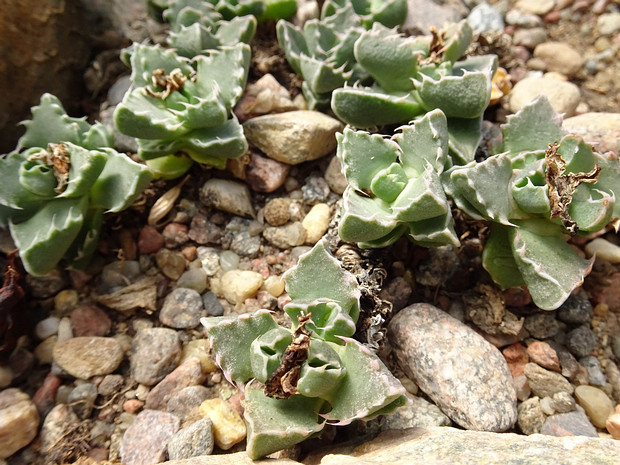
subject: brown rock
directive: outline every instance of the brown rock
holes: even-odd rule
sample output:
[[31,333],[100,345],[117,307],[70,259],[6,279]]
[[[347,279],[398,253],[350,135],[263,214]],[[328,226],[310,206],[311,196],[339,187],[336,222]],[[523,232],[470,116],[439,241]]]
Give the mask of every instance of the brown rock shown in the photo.
[[61,379],[52,373],[50,371],[43,382],[43,383],[35,393],[32,400],[40,414],[43,416],[47,414],[55,404],[56,394],[61,383]]
[[561,366],[556,351],[547,343],[539,341],[535,341],[527,347],[527,353],[533,362],[543,367],[557,372],[561,372]]
[[246,181],[254,191],[263,192],[273,192],[284,184],[290,170],[290,165],[254,153],[250,153],[250,163],[246,166],[245,177]]
[[124,356],[123,352],[118,342],[114,338],[96,337],[76,337],[63,341],[59,342],[55,345],[53,353],[55,362],[68,373],[73,376],[80,379],[87,379],[93,376],[109,374],[118,368]]
[[153,227],[147,225],[142,228],[139,235],[138,244],[138,248],[141,254],[146,254],[155,253],[165,245],[165,241],[162,235]]
[[527,353],[526,349],[522,344],[517,342],[503,349],[502,353],[507,362],[513,378],[516,378],[523,374],[523,370],[525,366],[529,361],[529,357]]
[[276,198],[269,201],[264,207],[263,214],[266,222],[272,226],[280,226],[286,224],[291,217],[289,209],[290,203],[289,199],[283,198]]
[[180,390],[189,386],[198,385],[202,384],[206,378],[206,374],[202,372],[200,360],[196,358],[190,358],[169,374],[150,391],[146,399],[145,408],[149,409],[160,410],[165,408],[170,398]]
[[82,304],[75,308],[72,312],[70,316],[74,336],[78,337],[87,336],[105,336],[111,328],[111,320],[103,310],[94,305],[86,304]]
[[542,59],[545,63],[548,71],[560,73],[568,77],[572,77],[580,71],[583,65],[584,60],[580,53],[568,44],[560,42],[546,42],[537,46],[534,50],[534,57]]

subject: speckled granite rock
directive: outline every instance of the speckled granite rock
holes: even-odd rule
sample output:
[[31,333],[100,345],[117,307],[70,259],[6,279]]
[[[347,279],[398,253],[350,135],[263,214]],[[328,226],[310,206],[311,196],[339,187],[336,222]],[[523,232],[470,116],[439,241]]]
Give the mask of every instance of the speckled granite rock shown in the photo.
[[517,419],[516,394],[506,361],[498,350],[471,329],[434,306],[427,304],[414,304],[400,311],[390,323],[388,332],[396,357],[405,373],[454,421],[465,428],[486,431],[505,431],[514,425]]

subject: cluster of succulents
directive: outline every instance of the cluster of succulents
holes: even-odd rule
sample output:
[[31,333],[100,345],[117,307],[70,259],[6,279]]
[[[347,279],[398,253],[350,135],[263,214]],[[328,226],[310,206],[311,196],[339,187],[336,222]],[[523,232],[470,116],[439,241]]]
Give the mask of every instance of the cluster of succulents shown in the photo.
[[296,0],[147,0],[147,6],[152,17],[158,20],[162,19],[167,20],[166,15],[166,10],[173,8],[177,9],[188,8],[195,11],[202,12],[207,8],[227,20],[231,20],[239,17],[252,16],[261,21],[284,19],[291,17],[297,11],[297,4]]
[[283,308],[293,322],[291,330],[278,325],[267,310],[238,316],[204,318],[202,322],[210,339],[216,360],[227,379],[245,391],[245,406],[244,415],[247,428],[247,452],[253,460],[298,443],[322,430],[326,424],[346,425],[357,419],[370,419],[390,412],[405,402],[404,389],[374,353],[352,338],[360,311],[359,302],[360,293],[355,277],[340,267],[339,262],[329,253],[325,241],[320,241],[310,252],[301,256],[297,265],[285,274],[286,289],[292,301]]
[[101,124],[91,125],[83,119],[69,117],[56,97],[44,93],[39,106],[32,108],[33,119],[24,123],[27,128],[15,151],[0,159],[3,187],[0,191],[0,225],[9,228],[27,272],[33,275],[42,275],[50,271],[63,259],[70,265],[77,268],[86,266],[95,250],[104,212],[120,212],[132,203],[152,179],[150,170],[112,149],[113,142],[110,132]]

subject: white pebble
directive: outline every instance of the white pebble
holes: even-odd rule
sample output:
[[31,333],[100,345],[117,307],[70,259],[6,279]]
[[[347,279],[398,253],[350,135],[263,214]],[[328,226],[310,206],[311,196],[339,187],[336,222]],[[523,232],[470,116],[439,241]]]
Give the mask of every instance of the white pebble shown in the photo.
[[306,232],[306,238],[305,243],[313,245],[318,242],[328,229],[330,218],[330,209],[328,205],[324,203],[321,203],[314,205],[303,220],[302,225]]
[[53,335],[57,334],[60,321],[57,317],[52,316],[47,318],[39,321],[35,327],[35,334],[39,340],[44,340]]
[[63,317],[59,322],[57,334],[58,336],[58,342],[66,341],[73,338],[73,330],[71,322],[68,317]]
[[588,256],[592,256],[596,255],[596,257],[607,261],[611,263],[620,263],[620,247],[602,238],[596,238],[590,242],[585,246],[585,250]]
[[238,255],[232,251],[226,250],[221,253],[219,259],[219,263],[221,268],[223,272],[234,270],[238,268],[240,259]]

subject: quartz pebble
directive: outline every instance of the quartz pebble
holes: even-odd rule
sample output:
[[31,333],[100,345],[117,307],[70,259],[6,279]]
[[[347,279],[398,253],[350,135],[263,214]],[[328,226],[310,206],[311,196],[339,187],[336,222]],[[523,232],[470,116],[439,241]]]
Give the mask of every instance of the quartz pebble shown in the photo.
[[246,166],[245,173],[245,180],[249,185],[252,190],[259,192],[264,192],[268,193],[273,192],[283,185],[290,171],[290,165],[250,152],[250,163]]
[[120,457],[123,463],[127,465],[147,465],[159,463],[164,461],[167,446],[174,434],[178,431],[180,424],[179,419],[172,414],[153,410],[144,410],[138,414],[133,422],[127,429],[122,439],[120,450]]
[[180,362],[182,363],[191,358],[197,358],[200,362],[202,372],[206,374],[211,373],[217,370],[217,367],[209,356],[210,343],[208,339],[194,339],[196,340],[189,341],[183,348]]
[[610,415],[606,422],[606,428],[613,438],[620,441],[620,405],[617,405],[614,414]]
[[223,450],[227,450],[245,438],[246,434],[246,427],[244,422],[240,415],[230,403],[219,398],[215,398],[204,401],[200,406],[200,412],[202,416],[210,419],[213,425],[214,440],[216,445]]
[[39,321],[35,327],[35,334],[39,340],[44,340],[53,335],[57,333],[60,320],[59,318],[52,316]]
[[271,244],[281,249],[287,249],[304,244],[306,240],[307,233],[301,222],[297,221],[278,227],[267,227],[263,232],[263,237]]
[[138,382],[150,386],[157,384],[160,381],[168,374],[177,367],[181,354],[181,346],[177,332],[171,329],[165,328],[149,328],[138,331],[132,343],[130,359],[130,365],[131,377]]
[[467,18],[467,20],[475,32],[500,31],[504,31],[504,22],[501,14],[497,9],[485,2],[482,2],[475,6],[471,11]]
[[324,203],[318,203],[312,207],[301,223],[306,232],[306,236],[305,243],[308,244],[313,245],[321,239],[328,229],[330,218],[330,209],[328,205]]
[[179,329],[196,328],[200,323],[200,318],[206,316],[206,312],[204,312],[203,303],[200,294],[196,291],[192,289],[182,288],[176,288],[166,296],[159,314],[160,321],[165,325],[174,328]]
[[193,290],[201,295],[208,288],[207,280],[207,274],[203,268],[193,268],[184,272],[178,280],[176,284],[178,288],[185,288]]
[[188,386],[201,384],[206,379],[206,375],[203,371],[199,358],[192,357],[182,363],[155,386],[149,393],[146,398],[145,408],[157,410],[165,410],[168,401],[173,394]]
[[221,288],[222,294],[226,300],[232,304],[242,304],[246,299],[254,297],[262,285],[264,280],[261,274],[253,271],[245,270],[232,270],[225,273],[221,279]]
[[580,406],[583,407],[588,417],[594,426],[601,428],[605,428],[606,420],[613,412],[613,404],[610,398],[602,390],[592,386],[583,385],[577,387],[575,390],[575,396]]
[[28,395],[16,388],[10,388],[0,391],[0,459],[7,458],[20,449],[26,446],[34,439],[37,434],[40,418],[36,407]]
[[284,292],[285,288],[285,284],[283,279],[279,276],[272,275],[267,278],[264,282],[264,286],[267,291],[274,297],[279,297]]
[[389,324],[388,331],[395,355],[402,369],[453,421],[466,428],[493,431],[506,431],[517,421],[516,395],[509,369],[500,352],[469,327],[429,304],[414,304],[400,311]]
[[517,8],[525,13],[529,13],[539,15],[544,15],[552,10],[555,5],[556,0],[518,0],[516,4]]
[[96,337],[77,337],[64,341],[60,341],[55,344],[53,352],[54,360],[61,368],[74,377],[81,379],[87,379],[96,375],[106,375],[116,370],[124,358],[124,354],[118,342],[114,338]]
[[611,263],[620,263],[620,247],[602,238],[596,238],[587,244],[585,247],[586,254],[590,257],[596,255],[597,259],[605,260]]
[[597,29],[601,35],[611,35],[615,33],[620,30],[620,12],[609,13],[600,15],[597,19]]
[[168,455],[170,460],[177,460],[207,455],[211,454],[214,446],[213,427],[211,420],[207,418],[203,418],[180,430],[171,438],[168,447]]
[[509,95],[509,107],[511,112],[515,113],[525,105],[533,100],[540,94],[545,94],[555,111],[563,114],[568,117],[573,115],[580,101],[580,93],[579,89],[575,84],[552,78],[538,77],[526,77],[515,84]]
[[[55,335],[49,337],[43,341],[35,348],[34,353],[37,360],[40,365],[51,364],[53,361],[53,350],[59,338]],[[2,387],[0,384],[0,388]]]
[[548,396],[552,396],[559,392],[566,392],[572,394],[574,389],[570,382],[560,374],[545,369],[534,363],[527,363],[524,368],[524,373],[528,380],[531,389],[533,393],[541,398]]

